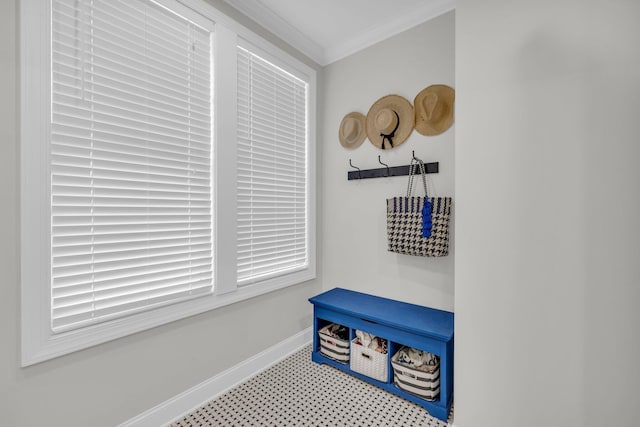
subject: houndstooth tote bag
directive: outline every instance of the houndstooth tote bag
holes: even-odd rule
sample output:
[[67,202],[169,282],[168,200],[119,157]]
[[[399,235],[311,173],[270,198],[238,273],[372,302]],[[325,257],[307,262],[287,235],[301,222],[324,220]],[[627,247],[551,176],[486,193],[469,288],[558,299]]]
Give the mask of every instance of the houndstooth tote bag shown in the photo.
[[[410,166],[408,187],[406,196],[395,197],[387,199],[387,225],[388,251],[415,256],[440,257],[448,255],[449,243],[449,225],[452,201],[450,197],[428,197],[424,164],[421,160],[412,160]],[[419,171],[422,178],[425,196],[412,196],[413,184],[416,171]]]

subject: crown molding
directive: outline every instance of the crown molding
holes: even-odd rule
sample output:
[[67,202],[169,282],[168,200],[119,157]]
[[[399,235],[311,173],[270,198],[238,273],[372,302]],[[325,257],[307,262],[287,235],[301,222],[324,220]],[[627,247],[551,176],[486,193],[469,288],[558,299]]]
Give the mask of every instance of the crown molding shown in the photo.
[[337,44],[323,47],[298,30],[258,0],[223,0],[233,7],[314,61],[323,67],[366,48],[436,17],[455,9],[455,0],[433,0],[425,1],[423,6],[383,24],[374,26],[368,30],[350,39],[342,40]]
[[326,47],[323,57],[326,61],[323,66],[339,60],[375,44],[455,9],[455,0],[430,0],[424,2],[423,6],[397,18],[380,25],[375,26],[351,39],[342,41],[338,44]]
[[323,66],[326,65],[326,61],[323,47],[298,30],[270,9],[265,6],[258,0],[223,0],[227,3],[260,25],[280,38],[288,44],[301,52],[317,63]]

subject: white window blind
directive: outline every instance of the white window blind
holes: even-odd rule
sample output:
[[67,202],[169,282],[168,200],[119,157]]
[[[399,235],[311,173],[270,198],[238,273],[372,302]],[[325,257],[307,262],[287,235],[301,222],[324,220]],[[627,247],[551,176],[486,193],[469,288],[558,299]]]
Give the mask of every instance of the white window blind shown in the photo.
[[156,2],[143,0],[54,0],[52,4],[51,183],[51,291],[52,327],[54,331],[67,330],[211,293],[213,289],[212,232],[212,29],[174,12]]
[[237,220],[238,260],[238,286],[244,285],[300,270],[308,267],[308,216],[307,83],[243,47],[238,46],[238,181],[237,186],[238,216]]

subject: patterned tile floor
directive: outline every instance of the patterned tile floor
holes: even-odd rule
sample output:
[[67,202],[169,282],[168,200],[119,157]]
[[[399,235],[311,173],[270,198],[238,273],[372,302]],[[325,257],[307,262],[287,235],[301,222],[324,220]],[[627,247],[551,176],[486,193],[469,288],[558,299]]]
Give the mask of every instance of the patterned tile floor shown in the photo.
[[[309,345],[280,362],[208,403],[192,413],[173,423],[170,427],[233,426],[241,427],[248,426],[412,426],[445,427],[449,425],[432,417],[421,407],[329,366],[311,362],[311,346]],[[448,421],[452,422],[453,408]]]

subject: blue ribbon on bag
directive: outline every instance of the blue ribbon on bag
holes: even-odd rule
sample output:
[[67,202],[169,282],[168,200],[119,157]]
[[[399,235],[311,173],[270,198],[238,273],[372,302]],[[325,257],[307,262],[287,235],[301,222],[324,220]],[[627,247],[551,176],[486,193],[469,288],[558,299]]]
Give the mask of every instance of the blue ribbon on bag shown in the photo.
[[428,197],[425,198],[424,204],[422,210],[422,237],[430,237],[432,228],[432,204]]
[[[421,213],[422,213],[422,237],[430,237],[432,229],[432,203],[428,196],[427,186],[425,176],[426,173],[424,163],[419,159],[414,156],[409,166],[409,178],[407,190],[407,196],[406,200],[407,202],[412,193],[414,178],[416,171],[416,167],[419,170],[423,183],[425,194],[424,202]],[[412,208],[415,206],[412,202]]]

